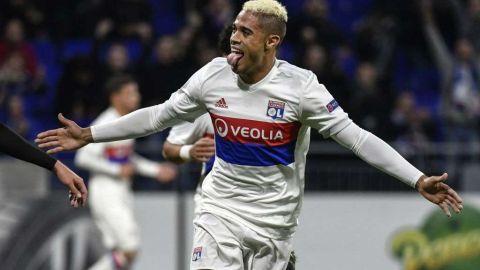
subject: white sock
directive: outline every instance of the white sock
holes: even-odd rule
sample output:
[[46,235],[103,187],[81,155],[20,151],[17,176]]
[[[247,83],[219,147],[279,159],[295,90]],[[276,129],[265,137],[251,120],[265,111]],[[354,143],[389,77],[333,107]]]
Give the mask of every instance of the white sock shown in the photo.
[[90,270],[116,270],[116,268],[112,255],[112,253],[108,252],[103,256],[94,264],[89,268],[87,269]]

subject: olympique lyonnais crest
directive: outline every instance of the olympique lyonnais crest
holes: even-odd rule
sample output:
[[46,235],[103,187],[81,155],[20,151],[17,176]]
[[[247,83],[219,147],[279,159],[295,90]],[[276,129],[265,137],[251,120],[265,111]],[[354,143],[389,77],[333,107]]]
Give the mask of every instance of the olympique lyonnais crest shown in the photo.
[[192,257],[192,261],[196,261],[200,259],[201,259],[202,253],[202,247],[197,247],[195,248],[194,248]]
[[282,102],[269,100],[267,110],[267,116],[271,117],[274,120],[278,118],[283,118],[285,105],[285,102]]

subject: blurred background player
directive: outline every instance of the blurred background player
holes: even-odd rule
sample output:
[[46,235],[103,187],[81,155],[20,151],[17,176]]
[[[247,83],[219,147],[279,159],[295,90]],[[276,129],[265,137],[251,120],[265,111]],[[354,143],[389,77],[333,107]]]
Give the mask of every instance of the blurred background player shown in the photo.
[[[135,173],[154,178],[161,182],[172,181],[176,176],[176,168],[170,164],[153,162],[138,155],[134,152],[134,140],[124,140],[116,142],[99,144],[88,146],[78,152],[75,158],[75,163],[79,166],[88,170],[92,173],[90,181],[91,197],[91,211],[95,222],[102,234],[105,246],[111,251],[98,260],[90,269],[95,270],[125,269],[131,265],[137,253],[140,242],[138,227],[134,217],[133,208],[133,193],[131,189],[131,179]],[[119,75],[110,79],[106,85],[110,100],[110,107],[101,114],[94,122],[98,124],[111,121],[138,108],[140,103],[140,96],[137,83],[131,76]]]
[[86,203],[87,197],[87,189],[82,178],[77,175],[60,161],[48,155],[30,144],[24,139],[2,123],[0,123],[0,152],[16,158],[39,166],[54,172],[57,176],[60,182],[66,186],[69,190],[70,196],[70,204],[75,207],[82,206]]

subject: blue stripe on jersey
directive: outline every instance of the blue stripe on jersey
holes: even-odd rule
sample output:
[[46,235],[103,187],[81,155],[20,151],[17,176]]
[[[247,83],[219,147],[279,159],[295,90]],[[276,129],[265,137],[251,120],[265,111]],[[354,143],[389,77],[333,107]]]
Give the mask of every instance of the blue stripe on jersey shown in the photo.
[[227,162],[238,165],[253,166],[289,165],[295,161],[294,153],[296,142],[295,140],[287,144],[272,147],[267,145],[242,143],[229,141],[219,136],[215,136],[216,150],[218,157]]
[[115,163],[121,164],[125,164],[129,162],[129,157],[127,156],[123,156],[125,157],[107,157],[110,162]]
[[215,155],[214,155],[206,162],[205,167],[205,175],[206,175],[212,170],[214,163],[215,159]]

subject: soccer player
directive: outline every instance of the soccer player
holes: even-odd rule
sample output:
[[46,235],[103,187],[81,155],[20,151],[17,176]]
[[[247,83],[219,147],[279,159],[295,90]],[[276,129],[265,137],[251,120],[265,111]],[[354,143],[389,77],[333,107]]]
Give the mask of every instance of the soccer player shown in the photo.
[[85,205],[87,198],[87,189],[82,178],[80,177],[72,171],[60,161],[48,155],[30,144],[19,135],[2,123],[0,123],[0,148],[0,152],[16,158],[39,166],[54,172],[57,176],[61,183],[65,185],[69,190],[70,203],[72,207],[77,207]]
[[[206,175],[210,172],[214,162],[214,143],[212,139],[214,132],[210,117],[205,114],[196,119],[194,123],[186,122],[173,126],[163,146],[163,154],[166,159],[176,163],[180,163],[192,160],[198,162],[202,162],[202,172],[196,190],[194,197],[194,213],[195,219],[200,213],[201,185]],[[230,52],[230,38],[232,31],[232,26],[228,24],[222,31],[219,37],[218,48],[222,55],[226,57]],[[288,265],[287,270],[295,270],[296,254],[292,251]]]
[[444,182],[448,177],[446,173],[440,176],[426,176],[407,161],[384,141],[353,123],[332,96],[311,71],[302,69],[276,58],[276,52],[286,33],[287,13],[285,8],[275,0],[252,0],[246,2],[234,21],[231,39],[231,53],[226,58],[216,58],[199,70],[165,103],[136,111],[110,123],[83,128],[60,115],[59,119],[65,127],[40,133],[36,140],[40,147],[49,149],[51,153],[79,148],[90,143],[117,140],[148,135],[175,124],[181,119],[190,121],[206,112],[210,114],[215,132],[216,159],[212,170],[203,181],[200,216],[194,221],[195,225],[191,269],[259,269],[282,270],[286,268],[292,246],[291,238],[295,230],[303,196],[305,159],[308,147],[310,127],[317,129],[324,137],[330,137],[372,165],[416,189],[426,199],[440,206],[446,215],[450,216],[450,208],[459,213],[462,208],[462,201],[459,195]]
[[[79,150],[75,158],[75,163],[91,172],[90,185],[90,207],[93,219],[102,234],[102,239],[109,252],[99,259],[90,269],[95,270],[103,270],[126,269],[131,265],[138,252],[140,241],[138,227],[134,216],[133,205],[133,193],[131,189],[131,178],[135,173],[154,178],[161,182],[167,182],[173,180],[176,175],[176,170],[173,165],[166,163],[162,164],[145,159],[134,152],[134,139],[108,143],[93,144]],[[107,123],[138,108],[141,99],[136,81],[130,76],[122,75],[111,78],[106,85],[110,100],[110,106],[92,124],[98,124]]]

